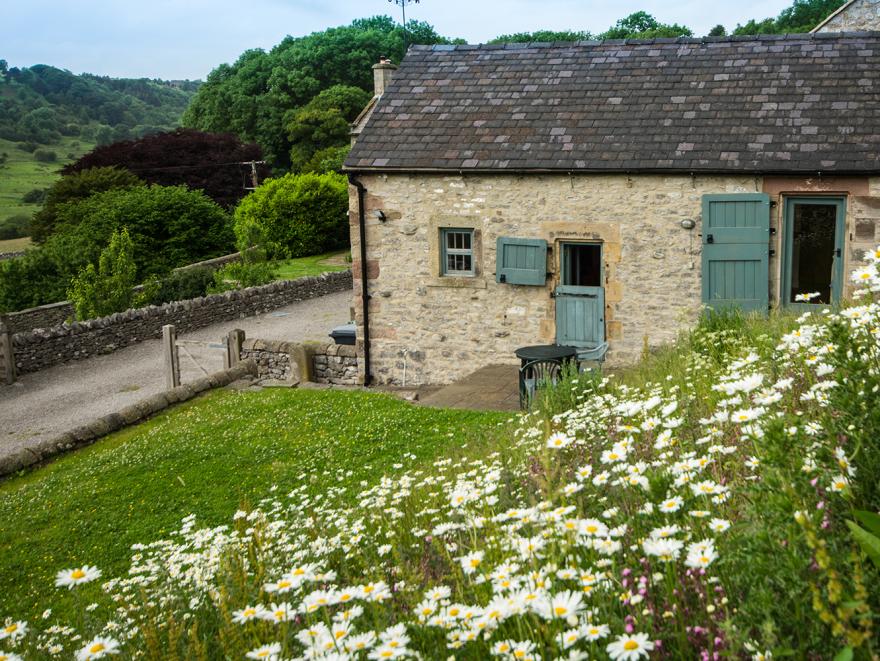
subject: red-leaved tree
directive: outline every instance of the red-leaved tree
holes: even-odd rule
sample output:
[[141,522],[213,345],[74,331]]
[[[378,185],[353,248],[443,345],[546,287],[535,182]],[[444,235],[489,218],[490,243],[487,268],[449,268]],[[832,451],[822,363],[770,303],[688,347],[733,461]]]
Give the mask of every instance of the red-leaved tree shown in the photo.
[[[118,142],[96,148],[62,170],[65,175],[91,168],[112,166],[127,169],[146,183],[164,185],[184,185],[191,189],[201,190],[224,208],[231,208],[247,193],[252,181],[250,161],[258,161],[263,158],[259,145],[244,143],[234,134],[209,133],[191,129],[178,129],[172,132],[155,134],[136,140]],[[269,169],[263,165],[256,165],[259,182],[269,175]]]

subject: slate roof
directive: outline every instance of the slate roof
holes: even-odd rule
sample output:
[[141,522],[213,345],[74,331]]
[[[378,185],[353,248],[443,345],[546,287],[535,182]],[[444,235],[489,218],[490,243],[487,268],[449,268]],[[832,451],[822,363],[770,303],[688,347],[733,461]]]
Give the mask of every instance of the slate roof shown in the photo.
[[880,173],[880,32],[690,39],[669,39],[539,44],[412,46],[344,164],[349,171],[499,171],[831,173]]

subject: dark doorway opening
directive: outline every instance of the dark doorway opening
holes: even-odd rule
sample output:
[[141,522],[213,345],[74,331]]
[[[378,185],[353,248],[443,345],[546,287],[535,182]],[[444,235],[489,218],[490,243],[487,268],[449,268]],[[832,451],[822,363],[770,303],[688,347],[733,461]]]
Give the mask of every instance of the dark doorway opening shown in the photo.
[[788,303],[795,302],[797,294],[816,293],[820,296],[811,299],[811,303],[828,304],[832,302],[832,284],[834,276],[837,216],[837,204],[804,204],[794,203],[791,230],[791,272]]
[[562,245],[562,272],[561,285],[591,287],[602,287],[601,244],[588,244],[566,243]]

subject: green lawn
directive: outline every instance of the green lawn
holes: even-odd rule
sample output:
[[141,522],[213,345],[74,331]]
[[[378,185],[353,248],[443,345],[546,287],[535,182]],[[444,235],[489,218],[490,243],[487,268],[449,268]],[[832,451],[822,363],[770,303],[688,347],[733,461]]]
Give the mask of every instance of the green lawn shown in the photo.
[[9,252],[16,252],[24,250],[31,245],[31,240],[29,236],[20,238],[5,240],[0,240],[0,253]]
[[54,145],[40,145],[38,149],[46,149],[56,152],[58,160],[52,163],[44,163],[36,161],[31,153],[24,152],[16,147],[16,142],[0,139],[0,154],[7,154],[7,161],[0,166],[0,222],[11,216],[19,214],[31,215],[38,209],[39,205],[23,203],[21,197],[32,189],[41,189],[49,187],[59,176],[58,171],[64,166],[94,148],[94,143],[73,137],[63,137],[59,143]]
[[[153,541],[178,528],[181,518],[194,512],[203,524],[226,524],[239,506],[268,496],[274,484],[284,494],[307,479],[316,494],[329,485],[308,477],[311,470],[351,470],[352,497],[359,491],[359,481],[378,481],[387,466],[453,455],[468,441],[489,442],[512,414],[436,409],[414,406],[388,395],[356,391],[269,389],[258,392],[216,391],[68,455],[47,466],[0,484],[0,617],[11,615],[33,619],[48,603],[59,616],[73,607],[74,594],[54,588],[53,577],[58,570],[87,563],[99,566],[107,577],[126,572],[132,543]],[[91,598],[100,598],[96,585]]]
[[274,263],[277,280],[290,280],[302,277],[319,275],[326,272],[347,270],[351,268],[351,263],[345,259],[349,256],[350,251],[333,252],[281,261]]

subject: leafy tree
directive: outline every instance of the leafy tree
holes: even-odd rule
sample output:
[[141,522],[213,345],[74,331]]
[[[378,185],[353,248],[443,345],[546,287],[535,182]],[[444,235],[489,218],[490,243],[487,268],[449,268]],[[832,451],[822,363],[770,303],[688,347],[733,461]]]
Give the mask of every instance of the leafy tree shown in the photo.
[[0,222],[0,240],[6,240],[24,237],[28,235],[28,229],[29,217],[25,214],[16,214],[6,218]]
[[310,172],[320,174],[334,172],[341,172],[344,161],[351,149],[351,145],[347,144],[342,146],[325,148],[315,152],[309,160],[302,166],[302,172]]
[[37,149],[34,153],[34,159],[39,162],[51,163],[57,161],[57,154],[55,151],[47,149]]
[[138,282],[165,275],[173,268],[231,252],[234,241],[230,219],[224,210],[199,191],[192,191],[183,186],[169,187],[154,186],[113,189],[58,206],[56,215],[57,229],[41,246],[27,251],[24,257],[0,262],[0,310],[14,310],[64,299],[70,282],[88,263],[97,264],[102,250],[108,243],[114,231],[126,227],[134,244],[133,255]]
[[[242,162],[262,160],[262,154],[258,145],[242,143],[235,135],[207,133],[191,129],[178,129],[172,132],[151,135],[137,140],[118,142],[95,149],[61,170],[66,175],[97,167],[114,167],[127,169],[148,183],[170,186],[184,185],[194,190],[202,190],[206,195],[225,208],[233,207],[247,192],[245,185],[250,185],[250,165],[237,165]],[[260,177],[268,177],[268,169],[260,166],[258,172]]]
[[235,212],[234,227],[239,250],[244,251],[255,245],[261,245],[273,252],[296,257],[317,254],[345,245],[348,237],[348,190],[345,178],[337,174],[308,174],[290,174],[267,181],[239,204]]
[[584,41],[596,38],[590,32],[584,31],[575,31],[565,30],[561,31],[543,30],[539,30],[532,32],[522,32],[518,33],[501,35],[489,41],[490,44],[503,43],[553,42],[563,42]]
[[294,170],[302,170],[316,152],[330,148],[338,148],[349,144],[349,125],[370,99],[370,95],[362,89],[350,86],[336,85],[322,92],[312,99],[305,107],[290,113],[287,124],[289,137],[292,143],[291,154],[291,165]]
[[644,11],[638,11],[624,18],[618,20],[616,24],[600,35],[601,39],[653,38],[666,37],[692,36],[693,32],[689,28],[676,24],[663,24],[659,22],[650,14]]
[[758,21],[753,19],[742,25],[737,25],[732,34],[737,35],[806,33],[810,31],[831,14],[844,4],[847,0],[793,0],[792,5],[784,10],[775,18],[768,18]]
[[[391,17],[379,16],[354,21],[348,26],[333,28],[298,38],[288,37],[270,51],[248,50],[232,65],[222,65],[211,72],[184,115],[182,124],[206,131],[235,133],[243,139],[257,142],[272,165],[280,171],[290,168],[291,141],[286,126],[290,111],[304,107],[322,91],[337,85],[357,87],[371,94],[373,86],[371,67],[384,55],[399,63],[403,53],[403,30]],[[406,24],[410,43],[450,43],[426,23],[412,21]]]
[[133,288],[137,282],[137,269],[132,256],[134,249],[134,245],[126,228],[114,230],[107,246],[101,253],[97,270],[91,262],[71,282],[67,297],[74,305],[76,317],[81,320],[102,317],[131,308],[135,298]]
[[43,208],[35,213],[31,221],[31,236],[35,243],[42,243],[53,233],[56,225],[58,208],[63,204],[81,200],[97,193],[113,189],[127,188],[143,185],[143,181],[126,170],[110,167],[86,169],[66,175],[56,181],[45,193],[45,202]]
[[722,25],[718,24],[709,31],[708,36],[719,37],[726,36],[727,34],[726,28]]
[[96,261],[100,247],[108,241],[114,229],[127,227],[135,246],[134,257],[140,279],[165,274],[173,268],[230,252],[233,247],[233,237],[228,214],[200,191],[192,191],[183,186],[165,186],[153,185],[121,189],[115,189],[93,195],[77,202],[61,205],[57,214],[57,233],[49,240],[66,246],[71,256],[81,256],[84,261]]

